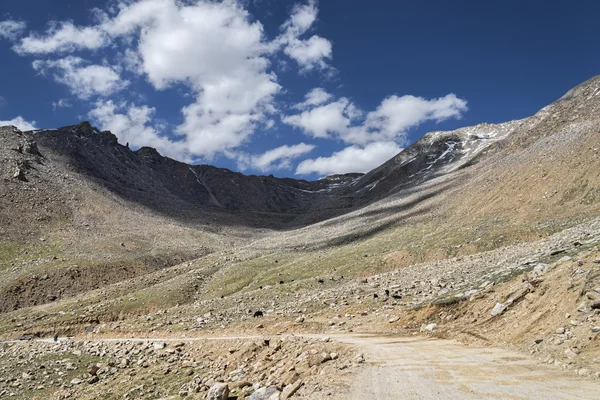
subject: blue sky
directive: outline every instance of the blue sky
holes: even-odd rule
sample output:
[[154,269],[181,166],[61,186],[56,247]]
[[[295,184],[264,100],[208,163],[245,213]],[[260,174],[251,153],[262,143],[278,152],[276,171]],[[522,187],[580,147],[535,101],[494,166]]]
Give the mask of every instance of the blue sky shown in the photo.
[[430,130],[448,130],[484,122],[496,123],[530,116],[574,86],[599,73],[598,20],[600,4],[594,1],[560,2],[536,1],[373,1],[335,0],[323,1],[227,0],[222,2],[161,0],[14,0],[0,4],[0,48],[2,71],[0,75],[0,122],[16,124],[23,128],[52,128],[89,120],[101,129],[108,129],[133,148],[146,145],[156,147],[162,154],[191,163],[208,163],[248,173],[315,179],[332,173],[365,172],[380,164]]

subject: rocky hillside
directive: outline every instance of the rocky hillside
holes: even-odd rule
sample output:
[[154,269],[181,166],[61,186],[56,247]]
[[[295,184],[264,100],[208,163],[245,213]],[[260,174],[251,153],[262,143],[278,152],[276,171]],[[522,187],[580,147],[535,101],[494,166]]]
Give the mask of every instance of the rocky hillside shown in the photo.
[[357,276],[463,255],[468,255],[546,236],[600,214],[600,78],[590,79],[530,118],[495,125],[483,124],[450,132],[431,132],[370,173],[334,176],[312,182],[268,176],[250,176],[206,165],[189,165],[164,157],[149,147],[134,151],[120,144],[111,132],[100,132],[88,123],[53,130],[21,132],[12,127],[0,127],[0,172],[0,270],[5,271],[0,286],[1,312],[73,298],[91,291],[107,291],[118,297],[142,289],[153,302],[155,293],[177,281],[178,289],[161,298],[165,305],[186,303],[201,298],[215,298],[281,281],[309,279],[322,274]]

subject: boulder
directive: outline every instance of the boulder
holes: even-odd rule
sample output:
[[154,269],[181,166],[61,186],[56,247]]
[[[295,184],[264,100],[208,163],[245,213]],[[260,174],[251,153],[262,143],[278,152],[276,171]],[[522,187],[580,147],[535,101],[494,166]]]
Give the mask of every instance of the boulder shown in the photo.
[[229,395],[229,388],[227,384],[223,383],[217,383],[210,388],[207,395],[207,399],[210,400],[227,400]]
[[263,387],[257,390],[251,395],[246,400],[280,400],[281,393],[277,387],[273,386]]

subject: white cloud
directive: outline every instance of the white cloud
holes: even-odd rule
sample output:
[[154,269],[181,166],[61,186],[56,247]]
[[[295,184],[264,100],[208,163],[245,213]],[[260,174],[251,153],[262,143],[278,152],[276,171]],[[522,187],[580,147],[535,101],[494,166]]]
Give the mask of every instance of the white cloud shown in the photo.
[[87,65],[86,61],[78,57],[69,56],[65,58],[53,61],[44,61],[38,60],[33,63],[33,68],[43,74],[52,74],[53,78],[58,82],[67,85],[73,94],[83,99],[87,99],[95,95],[108,96],[123,89],[128,86],[129,82],[121,79],[119,75],[113,68],[99,65]]
[[21,21],[10,20],[0,21],[0,38],[11,40],[15,40],[23,33],[26,28],[26,23]]
[[58,52],[67,52],[84,49],[97,49],[102,47],[107,44],[107,39],[105,33],[101,30],[95,27],[76,27],[72,22],[64,22],[60,23],[53,23],[44,36],[33,34],[24,38],[12,48],[19,54],[46,54]]
[[21,116],[19,116],[11,120],[1,121],[0,122],[0,126],[6,126],[11,125],[16,126],[19,130],[24,131],[28,131],[37,129],[35,124],[37,123],[34,121],[27,121]]
[[270,51],[263,35],[263,29],[261,23],[250,21],[248,13],[236,1],[226,1],[221,3],[201,2],[186,6],[171,0],[143,0],[121,8],[118,14],[111,20],[104,23],[104,29],[112,35],[132,35],[140,27],[139,40],[133,42],[136,50],[128,49],[129,59],[134,53],[139,57],[127,68],[144,74],[152,85],[159,90],[181,83],[188,86],[196,101],[182,109],[184,120],[176,129],[176,133],[182,136],[192,154],[210,159],[217,153],[236,148],[248,140],[258,126],[268,121],[268,115],[274,112],[274,97],[280,90],[276,75],[268,71],[269,65],[268,55]]
[[315,35],[306,40],[294,39],[290,40],[289,44],[285,47],[284,52],[291,58],[298,62],[301,67],[306,70],[310,70],[316,67],[321,68],[327,68],[328,65],[325,60],[332,58],[332,45],[330,41],[317,35]]
[[324,69],[333,69],[327,64],[326,60],[332,58],[332,43],[328,40],[317,35],[314,35],[307,39],[299,38],[307,32],[317,19],[318,9],[315,0],[310,0],[306,5],[296,5],[290,17],[281,27],[283,33],[277,38],[276,42],[283,46],[284,53],[297,62],[303,71],[309,71],[315,68]]
[[296,175],[306,175],[316,173],[322,176],[355,172],[360,172],[365,173],[377,167],[386,161],[398,154],[402,149],[396,142],[375,142],[364,147],[354,146],[349,146],[338,152],[333,153],[330,157],[320,157],[316,159],[308,159],[303,161],[297,166]]
[[326,102],[333,97],[333,96],[326,91],[322,88],[314,88],[305,95],[305,101],[294,105],[292,108],[304,110],[305,109],[322,104]]
[[59,99],[58,101],[52,102],[53,110],[54,111],[55,111],[59,108],[68,108],[72,107],[72,106],[71,102],[67,99]]
[[300,128],[306,133],[316,138],[327,138],[348,130],[351,123],[355,108],[345,97],[328,104],[312,108],[297,115],[287,116],[283,117],[282,121],[287,124]]
[[[466,101],[457,97],[453,93],[440,98],[429,100],[420,97],[410,96],[391,96],[383,100],[376,110],[368,113],[363,120],[359,122],[362,112],[351,102],[345,98],[317,106],[311,107],[307,105],[307,101],[294,106],[293,108],[308,109],[299,114],[282,117],[282,121],[287,124],[301,129],[306,133],[314,137],[324,138],[337,136],[346,143],[364,145],[375,142],[395,141],[405,145],[407,131],[429,120],[439,122],[449,118],[461,118],[462,114],[468,109]],[[314,89],[306,95],[308,100]]]
[[353,143],[362,145],[375,141],[384,141],[395,140],[404,143],[406,139],[406,134],[408,130],[428,121],[440,122],[450,118],[461,118],[463,113],[468,110],[467,102],[453,94],[449,94],[443,97],[429,100],[419,97],[407,95],[399,97],[394,95],[384,99],[375,111],[368,113],[365,120],[361,126],[356,126],[345,132],[340,132],[341,138],[348,143]]
[[282,24],[281,29],[286,33],[295,36],[299,36],[305,33],[313,24],[317,20],[318,9],[315,0],[311,0],[306,4],[296,4],[290,17],[287,21]]
[[279,169],[288,169],[291,165],[291,161],[299,157],[312,151],[316,146],[303,143],[300,143],[292,146],[285,145],[272,149],[258,155],[253,155],[241,154],[237,155],[238,161],[238,167],[242,170],[252,168],[262,172]]
[[118,137],[120,143],[124,144],[128,143],[133,147],[151,146],[155,148],[163,155],[179,159],[185,161],[191,161],[184,142],[178,141],[173,141],[162,135],[156,127],[159,124],[153,124],[153,115],[156,109],[145,106],[136,106],[131,104],[123,103],[118,105],[109,100],[97,102],[95,108],[89,112],[89,116],[95,124],[99,126],[101,130],[106,130],[110,131]]

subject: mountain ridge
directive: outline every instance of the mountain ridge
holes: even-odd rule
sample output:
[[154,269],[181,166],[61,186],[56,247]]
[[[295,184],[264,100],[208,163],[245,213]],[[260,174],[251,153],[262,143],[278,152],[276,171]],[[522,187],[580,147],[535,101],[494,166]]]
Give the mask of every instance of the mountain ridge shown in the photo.
[[[594,77],[531,117],[501,124],[481,124],[448,132],[432,132],[365,175],[351,174],[310,181],[243,174],[207,165],[192,166],[160,155],[155,149],[144,147],[134,151],[122,146],[111,132],[101,132],[87,123],[46,131],[22,132],[10,127],[0,128],[2,174],[0,190],[0,268],[9,272],[0,290],[8,309],[46,303],[117,282],[165,273],[173,278],[181,261],[200,263],[215,258],[218,271],[211,279],[216,282],[210,291],[230,293],[225,287],[240,288],[272,279],[271,270],[244,274],[245,257],[264,257],[267,253],[309,252],[307,266],[295,271],[305,277],[318,272],[313,268],[339,268],[342,261],[347,275],[358,273],[362,261],[356,251],[380,254],[377,270],[478,252],[552,233],[597,214],[600,207],[600,179],[597,174],[600,97],[600,77]],[[30,278],[41,271],[53,278],[43,282]],[[59,282],[58,277],[69,277],[56,291],[46,282]],[[119,267],[133,265],[132,273],[121,274]],[[86,273],[67,273],[75,264]],[[325,251],[319,264],[310,257]],[[236,256],[219,259],[223,252]],[[76,276],[88,276],[84,282]]]

